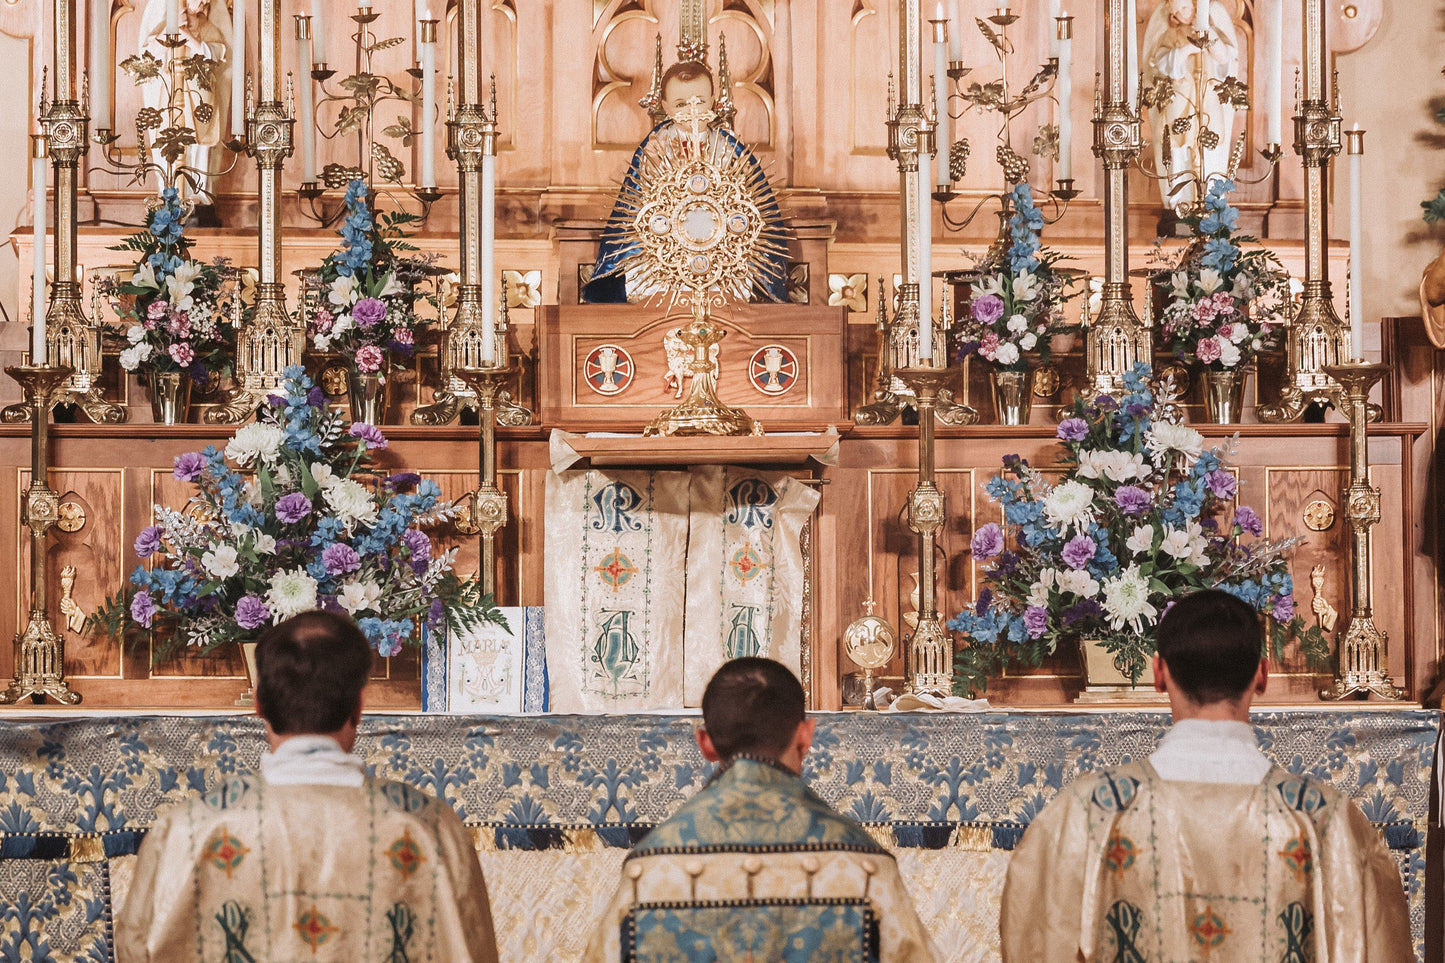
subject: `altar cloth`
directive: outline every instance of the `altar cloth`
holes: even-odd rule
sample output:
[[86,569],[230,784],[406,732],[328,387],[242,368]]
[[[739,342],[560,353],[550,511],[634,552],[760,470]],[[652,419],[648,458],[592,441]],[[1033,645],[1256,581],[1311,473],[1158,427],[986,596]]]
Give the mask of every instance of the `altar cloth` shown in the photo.
[[[630,715],[451,716],[375,715],[364,717],[357,748],[372,772],[444,796],[473,831],[491,895],[502,959],[522,962],[577,958],[613,887],[625,850],[702,785],[710,771],[692,740],[696,716]],[[988,712],[965,715],[822,713],[804,775],[815,790],[894,850],[924,922],[947,961],[996,961],[998,900],[1010,852],[1042,805],[1078,774],[1149,754],[1169,720],[1165,712]],[[158,808],[213,786],[227,774],[256,769],[264,744],[260,720],[246,716],[86,716],[55,721],[6,721],[0,714],[0,959],[20,957],[24,945],[34,961],[108,960],[111,918],[126,892],[135,853]],[[1355,799],[1398,860],[1410,908],[1417,958],[1421,958],[1425,908],[1425,840],[1439,713],[1420,709],[1303,708],[1255,712],[1253,721],[1264,752],[1286,769],[1320,778]]]

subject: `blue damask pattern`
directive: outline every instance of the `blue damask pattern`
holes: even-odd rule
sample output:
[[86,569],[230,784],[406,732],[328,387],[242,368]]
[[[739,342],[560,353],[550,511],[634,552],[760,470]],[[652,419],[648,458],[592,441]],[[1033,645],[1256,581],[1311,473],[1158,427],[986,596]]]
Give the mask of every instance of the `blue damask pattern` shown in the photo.
[[[81,960],[105,958],[110,909],[106,858],[133,853],[158,809],[194,793],[217,790],[233,775],[254,772],[265,743],[258,719],[240,716],[111,718],[0,726],[0,959]],[[594,844],[628,848],[679,807],[711,775],[692,738],[697,718],[639,715],[487,717],[397,715],[366,717],[358,746],[372,773],[442,796],[489,844],[503,850]],[[820,797],[904,847],[987,846],[1010,850],[1042,806],[1078,774],[1148,755],[1168,721],[1165,713],[991,713],[964,716],[864,713],[822,714],[804,776]],[[1356,800],[1400,860],[1418,947],[1424,927],[1424,843],[1439,713],[1422,710],[1373,711],[1317,710],[1257,712],[1253,721],[1265,752],[1288,771],[1320,778]]]

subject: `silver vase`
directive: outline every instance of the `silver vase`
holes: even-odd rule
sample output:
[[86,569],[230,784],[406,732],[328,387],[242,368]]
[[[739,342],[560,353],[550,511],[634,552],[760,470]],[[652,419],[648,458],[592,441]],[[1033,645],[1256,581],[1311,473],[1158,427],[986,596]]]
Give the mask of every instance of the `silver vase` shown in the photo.
[[348,370],[347,380],[348,390],[348,401],[352,420],[378,426],[384,423],[387,405],[387,385],[382,372],[362,372],[354,367]]
[[153,372],[148,375],[150,387],[153,422],[170,426],[185,423],[188,416],[192,381],[188,374],[177,372]]
[[997,423],[1006,426],[1023,426],[1029,423],[1031,414],[1033,393],[1033,370],[1016,371],[994,368],[991,372],[991,385]]
[[1247,374],[1244,369],[1216,370],[1205,368],[1201,380],[1206,420],[1214,424],[1239,423],[1242,419],[1244,392]]

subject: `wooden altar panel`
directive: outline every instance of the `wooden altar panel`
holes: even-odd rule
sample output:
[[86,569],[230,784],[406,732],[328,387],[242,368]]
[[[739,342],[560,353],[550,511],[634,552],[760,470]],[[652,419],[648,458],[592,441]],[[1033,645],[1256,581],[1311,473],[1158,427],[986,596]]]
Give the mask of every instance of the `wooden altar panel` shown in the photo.
[[[636,430],[647,424],[658,412],[679,404],[686,393],[686,381],[678,391],[664,383],[669,364],[662,340],[667,331],[685,322],[690,314],[639,305],[600,305],[546,306],[539,311],[538,336],[541,360],[539,378],[541,417],[546,423],[574,423]],[[793,305],[745,305],[726,308],[717,315],[729,333],[720,344],[718,394],[725,404],[742,407],[768,430],[814,428],[831,423],[844,424],[850,420],[842,375],[846,308]],[[590,352],[606,344],[622,348],[632,357],[633,379],[626,389],[608,396],[595,391],[585,380],[584,364]],[[769,395],[748,382],[748,365],[755,352],[770,345],[782,345],[797,358],[797,380],[781,395]]]

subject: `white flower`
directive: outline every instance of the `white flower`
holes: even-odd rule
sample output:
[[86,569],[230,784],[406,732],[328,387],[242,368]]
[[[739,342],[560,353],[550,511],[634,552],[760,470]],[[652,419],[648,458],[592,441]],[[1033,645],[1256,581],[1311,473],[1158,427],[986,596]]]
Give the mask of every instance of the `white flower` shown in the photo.
[[1006,325],[1008,331],[1015,333],[1023,332],[1028,328],[1028,320],[1024,315],[1016,313],[1010,317]]
[[337,596],[337,603],[349,613],[354,616],[359,612],[365,609],[374,607],[381,597],[381,591],[374,581],[370,580],[359,582],[349,582],[342,586]]
[[380,299],[383,299],[404,293],[405,289],[394,272],[390,272],[386,276],[385,282],[376,297]]
[[1174,300],[1188,300],[1190,296],[1189,288],[1190,284],[1190,280],[1188,274],[1183,271],[1174,272],[1171,278],[1171,295]]
[[316,350],[324,352],[330,350],[330,337],[327,335],[318,335],[313,337],[313,344]]
[[331,282],[328,298],[331,303],[340,307],[349,307],[357,298],[357,290],[358,284],[355,276],[341,276]]
[[1138,565],[1130,565],[1116,578],[1105,582],[1103,608],[1108,616],[1111,627],[1117,630],[1128,626],[1136,632],[1143,631],[1142,620],[1146,618],[1153,620],[1159,613],[1149,601],[1148,580],[1141,574]]
[[145,287],[159,290],[159,284],[157,280],[153,266],[147,261],[142,263],[133,274],[131,283],[138,287]]
[[1062,483],[1046,496],[1044,502],[1046,518],[1052,526],[1059,528],[1072,527],[1082,533],[1088,526],[1094,515],[1094,490],[1081,481],[1070,479]]
[[1192,550],[1188,531],[1176,529],[1167,529],[1160,545],[1160,551],[1178,560],[1187,560]]
[[151,357],[153,350],[150,344],[142,342],[120,352],[119,359],[122,367],[128,371],[136,371],[142,363]]
[[340,314],[335,319],[332,325],[330,333],[330,338],[335,338],[356,327],[350,314]]
[[1000,344],[996,351],[993,359],[997,364],[1004,365],[1010,365],[1016,363],[1020,358],[1018,346],[1010,342],[1005,342]]
[[1120,450],[1093,450],[1080,452],[1078,474],[1082,477],[1094,479],[1105,478],[1116,483],[1120,483],[1134,479],[1147,477],[1149,469],[1145,466],[1142,453],[1133,453]]
[[[1228,339],[1216,338],[1220,345],[1220,363],[1226,368],[1232,368],[1238,365],[1241,359],[1241,353],[1238,345]],[[1235,327],[1243,328],[1242,324]]]
[[1135,554],[1147,554],[1151,551],[1154,534],[1153,525],[1144,524],[1135,527],[1126,542],[1126,547]]
[[1016,301],[1031,301],[1037,298],[1039,294],[1038,278],[1032,273],[1025,270],[1013,279],[1013,296]]
[[1219,290],[1222,285],[1222,279],[1218,272],[1204,267],[1200,272],[1197,281],[1197,285],[1204,294],[1209,295]]
[[1100,590],[1100,583],[1092,577],[1086,569],[1068,570],[1059,572],[1057,578],[1058,586],[1060,593],[1072,593],[1080,598],[1087,599],[1096,597]]
[[1027,332],[1020,338],[1018,343],[1021,350],[1033,350],[1037,344],[1038,339],[1038,335],[1032,332]]
[[1202,451],[1203,436],[1195,430],[1185,425],[1166,421],[1155,421],[1145,436],[1146,445],[1156,463],[1162,463],[1171,451],[1183,456],[1185,465],[1192,465]]
[[1236,345],[1240,344],[1252,335],[1247,324],[1240,322],[1235,322],[1231,326],[1229,341]]
[[279,572],[271,578],[267,595],[267,604],[276,623],[297,614],[315,609],[317,604],[317,582],[303,568]]
[[1056,583],[1057,570],[1047,566],[1039,574],[1039,578],[1031,585],[1027,605],[1046,607],[1048,604],[1050,591]]
[[131,325],[126,332],[127,341],[132,345],[138,344],[146,337],[146,331],[144,327],[140,325]]
[[1002,298],[1004,297],[1004,278],[1000,275],[994,274],[975,282],[972,286],[972,294],[974,298],[991,295]]
[[259,459],[267,464],[275,461],[284,438],[284,433],[279,426],[263,423],[252,423],[239,428],[233,438],[226,446],[225,455],[243,467],[248,467]]
[[312,477],[315,482],[320,488],[324,489],[335,483],[337,479],[332,469],[329,465],[322,462],[316,462],[311,465],[310,469]]
[[202,556],[201,562],[203,567],[208,574],[214,578],[221,579],[229,578],[237,574],[240,570],[237,551],[233,545],[220,545],[211,551],[205,552]]
[[200,275],[201,267],[197,262],[188,260],[181,263],[166,281],[168,297],[174,309],[180,311],[190,311],[193,306],[192,294],[195,280]]
[[344,522],[370,524],[377,520],[377,508],[374,497],[364,486],[353,480],[347,479],[336,482],[325,489],[323,495],[326,505]]
[[272,536],[263,532],[256,532],[254,536],[253,547],[255,552],[260,555],[272,555],[276,553],[277,547],[276,539]]

